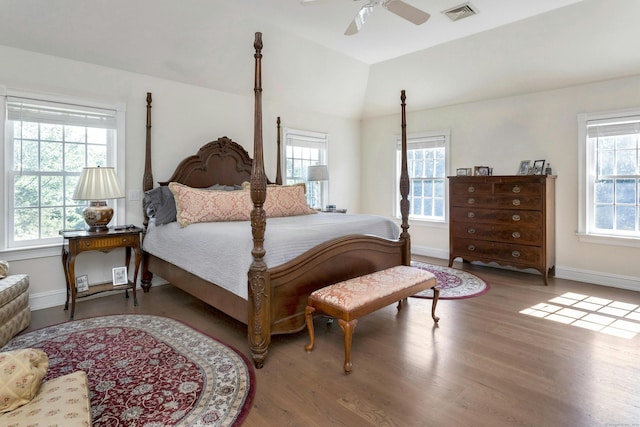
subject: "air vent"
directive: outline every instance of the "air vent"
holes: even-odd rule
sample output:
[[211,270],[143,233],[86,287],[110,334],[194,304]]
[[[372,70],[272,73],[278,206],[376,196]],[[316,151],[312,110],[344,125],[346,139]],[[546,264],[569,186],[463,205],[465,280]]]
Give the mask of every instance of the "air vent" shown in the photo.
[[447,10],[441,12],[447,16],[453,21],[455,21],[475,15],[477,13],[476,9],[472,7],[470,3],[466,3],[459,5]]

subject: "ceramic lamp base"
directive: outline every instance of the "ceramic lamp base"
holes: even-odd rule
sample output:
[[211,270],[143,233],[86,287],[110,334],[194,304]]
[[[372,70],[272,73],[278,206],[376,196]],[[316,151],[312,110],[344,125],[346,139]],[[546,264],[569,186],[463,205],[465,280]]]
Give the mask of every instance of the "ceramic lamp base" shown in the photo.
[[86,207],[83,211],[83,216],[88,226],[88,231],[94,232],[97,231],[104,231],[109,230],[107,226],[113,216],[113,208],[107,205],[105,201],[91,201],[89,206]]

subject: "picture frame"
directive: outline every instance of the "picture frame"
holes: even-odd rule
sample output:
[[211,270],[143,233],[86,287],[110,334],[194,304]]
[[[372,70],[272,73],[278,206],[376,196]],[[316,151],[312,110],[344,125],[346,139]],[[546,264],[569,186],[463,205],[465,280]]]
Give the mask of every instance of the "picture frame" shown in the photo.
[[113,284],[114,286],[123,285],[127,285],[128,283],[127,266],[122,266],[124,267],[116,267],[112,269]]
[[81,292],[86,291],[89,289],[88,275],[82,275],[81,276],[77,276],[75,279],[76,288],[77,292]]
[[536,175],[542,175],[544,172],[544,168],[545,160],[536,160],[533,162],[533,166],[531,170],[531,174]]
[[470,175],[470,169],[468,168],[457,168],[456,171],[456,175],[459,176],[465,176]]
[[475,166],[474,169],[474,175],[477,176],[489,176],[491,168],[487,166]]
[[522,160],[518,169],[517,174],[518,175],[527,175],[529,172],[531,165],[531,160]]

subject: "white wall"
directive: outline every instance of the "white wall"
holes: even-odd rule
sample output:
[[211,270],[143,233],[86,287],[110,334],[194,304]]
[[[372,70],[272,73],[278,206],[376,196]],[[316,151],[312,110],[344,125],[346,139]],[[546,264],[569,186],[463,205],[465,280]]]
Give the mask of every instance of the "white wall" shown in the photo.
[[[520,160],[544,159],[552,165],[554,174],[558,174],[556,201],[556,269],[557,276],[640,290],[640,271],[637,264],[640,257],[640,248],[620,247],[581,243],[576,235],[578,216],[578,149],[577,114],[638,107],[640,96],[640,76],[571,87],[562,89],[407,113],[407,133],[449,128],[451,132],[451,170],[478,165],[494,167],[494,175],[511,175],[516,173]],[[362,211],[391,216],[393,205],[393,165],[388,160],[394,153],[393,136],[400,133],[400,114],[392,116],[364,120],[362,126]],[[414,221],[410,224],[413,252],[448,258],[448,227],[429,227]],[[411,106],[411,93],[407,91],[407,107]]]
[[[146,92],[153,92],[152,125],[153,156],[152,165],[155,181],[168,180],[179,160],[196,152],[201,145],[222,136],[228,136],[244,146],[249,153],[253,153],[253,124],[254,118],[253,77],[247,83],[246,97],[123,71],[0,46],[0,84],[8,88],[116,102],[124,102],[126,106],[126,190],[141,189],[144,166],[146,112]],[[263,121],[266,169],[268,176],[275,177],[276,163],[276,116],[282,116],[282,125],[300,129],[328,132],[330,136],[330,174],[336,181],[353,183],[347,186],[334,186],[330,189],[332,202],[353,211],[359,209],[359,169],[357,165],[359,152],[359,122],[273,102],[265,101],[263,107]],[[20,253],[11,253],[10,272],[14,274],[24,273],[30,275],[31,308],[37,309],[64,303],[65,286],[59,248],[54,248],[51,256],[34,259],[21,259]],[[105,255],[97,252],[80,255],[76,262],[76,274],[88,274],[90,284],[111,280],[111,267],[123,265],[123,250]],[[141,201],[127,201],[125,222],[141,225],[143,219]],[[345,161],[355,162],[356,167],[345,167]],[[8,259],[7,254],[0,253],[0,259]],[[253,56],[249,53],[248,62],[252,64]],[[270,88],[264,87],[265,99]],[[269,58],[265,56],[263,62],[268,63]]]

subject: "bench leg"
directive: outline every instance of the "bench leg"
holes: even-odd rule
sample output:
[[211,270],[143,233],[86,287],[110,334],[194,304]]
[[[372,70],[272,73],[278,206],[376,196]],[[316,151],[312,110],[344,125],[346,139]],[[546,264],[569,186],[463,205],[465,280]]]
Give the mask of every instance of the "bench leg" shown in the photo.
[[307,352],[312,352],[314,345],[314,331],[312,314],[317,310],[311,306],[306,306],[305,311],[305,319],[310,339],[310,343],[304,347]]
[[341,319],[338,319],[340,327],[343,331],[344,339],[345,352],[344,371],[347,375],[351,373],[352,368],[352,364],[350,358],[352,340],[353,332],[357,324],[357,319],[354,319],[349,322],[347,322]]
[[431,314],[433,319],[435,323],[438,323],[439,319],[440,318],[435,315],[436,306],[439,298],[440,290],[434,286],[433,291],[432,310]]

